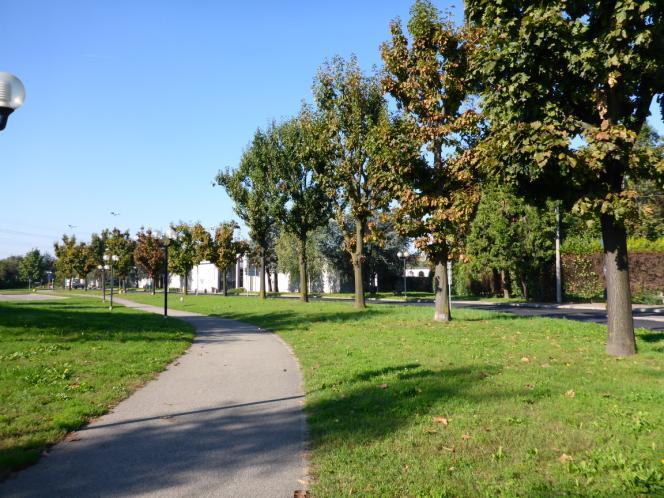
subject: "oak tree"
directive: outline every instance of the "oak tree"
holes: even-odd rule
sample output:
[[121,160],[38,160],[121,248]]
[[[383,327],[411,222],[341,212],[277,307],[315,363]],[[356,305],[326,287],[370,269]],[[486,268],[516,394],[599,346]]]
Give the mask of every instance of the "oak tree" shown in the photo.
[[157,276],[163,271],[164,265],[164,252],[160,239],[148,228],[147,230],[142,227],[136,235],[136,243],[133,254],[134,260],[139,267],[145,272],[152,281],[152,294],[155,294],[156,280]]

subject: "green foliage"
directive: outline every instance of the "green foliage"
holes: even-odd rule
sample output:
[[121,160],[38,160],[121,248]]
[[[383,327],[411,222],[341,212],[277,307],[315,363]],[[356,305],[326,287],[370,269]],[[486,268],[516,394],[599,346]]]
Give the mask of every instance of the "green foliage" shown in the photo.
[[[118,256],[118,261],[114,263],[114,271],[118,277],[127,277],[134,265],[133,255],[136,244],[131,238],[128,230],[122,231],[114,227],[110,232],[106,229],[102,234],[102,239],[105,239],[105,248],[107,254],[113,254]],[[96,254],[97,249],[93,247],[92,251]]]
[[[602,245],[600,240],[596,239],[589,239],[578,237],[571,237],[565,239],[561,245],[561,252],[567,254],[589,254],[602,252]],[[628,252],[658,253],[664,253],[664,236],[655,240],[651,240],[644,238],[628,238],[627,242]]]
[[37,282],[41,282],[45,269],[45,264],[43,256],[38,249],[33,249],[25,254],[25,255],[20,261],[18,267],[20,279],[25,282],[30,281],[33,283]]
[[[558,0],[547,2],[469,0],[466,7],[469,19],[483,29],[481,48],[474,58],[474,66],[483,87],[482,96],[485,112],[492,125],[491,135],[481,146],[485,169],[518,185],[522,193],[533,199],[552,197],[566,199],[579,212],[607,215],[621,225],[636,212],[635,193],[623,187],[625,178],[654,180],[661,188],[664,183],[664,161],[650,150],[635,147],[637,135],[644,123],[654,97],[664,92],[664,5],[660,2],[625,0],[619,2],[573,1]],[[577,136],[582,138],[582,147],[572,142]]]
[[364,76],[354,56],[347,62],[337,56],[319,71],[314,89],[315,100],[322,120],[321,131],[325,139],[320,142],[323,149],[322,154],[330,159],[316,164],[318,179],[332,201],[336,216],[336,221],[344,237],[344,246],[350,255],[354,270],[356,306],[360,308],[364,307],[363,271],[365,239],[370,239],[376,235],[373,225],[369,223],[369,219],[388,207],[391,197],[378,179],[376,162],[371,153],[371,138],[378,132],[380,124],[387,119],[387,106],[377,77]]
[[[468,65],[468,58],[473,49],[473,43],[464,30],[456,29],[449,19],[442,18],[440,13],[429,0],[417,0],[412,8],[408,28],[410,39],[404,34],[400,20],[393,21],[390,27],[392,39],[380,48],[385,67],[382,86],[395,100],[401,113],[390,123],[384,120],[375,140],[374,149],[380,165],[380,178],[398,202],[395,212],[397,227],[404,235],[415,238],[416,245],[433,261],[444,259],[458,252],[479,198],[479,190],[474,171],[471,147],[477,138],[479,117],[470,106],[471,75]],[[423,149],[431,154],[431,162],[422,155]]]
[[514,274],[519,282],[523,298],[528,298],[528,283],[539,280],[542,273],[550,272],[554,254],[555,227],[556,227],[554,206],[550,205],[542,209],[530,206],[522,199],[503,187],[485,188],[467,240],[467,255],[470,261],[471,274],[478,277],[492,270]]
[[156,278],[163,270],[164,264],[164,252],[161,245],[161,242],[151,229],[145,230],[142,226],[137,235],[137,240],[133,255],[136,264],[152,279]]
[[17,287],[21,285],[21,279],[19,273],[19,267],[22,257],[20,256],[11,256],[0,260],[0,288],[4,288],[4,289]]
[[188,276],[194,266],[207,259],[208,261],[212,256],[212,238],[205,228],[200,223],[192,224],[181,223],[175,225],[171,225],[174,237],[169,250],[169,271],[171,270],[182,277],[183,284],[185,295],[187,292],[187,284]]

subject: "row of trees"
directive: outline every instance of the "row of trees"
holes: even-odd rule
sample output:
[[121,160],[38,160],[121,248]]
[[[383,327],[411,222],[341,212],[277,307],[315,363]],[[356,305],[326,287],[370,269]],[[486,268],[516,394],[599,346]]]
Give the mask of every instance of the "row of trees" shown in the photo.
[[[307,235],[334,213],[355,272],[355,306],[364,307],[363,277],[364,245],[381,237],[375,223],[395,203],[391,216],[400,233],[413,239],[435,266],[435,320],[450,320],[445,263],[465,253],[470,227],[482,195],[490,197],[500,188],[511,200],[505,208],[518,218],[529,218],[527,205],[543,206],[552,200],[582,216],[599,218],[605,255],[608,293],[608,354],[623,355],[635,353],[626,243],[628,222],[647,206],[632,186],[646,181],[654,190],[664,187],[664,160],[651,149],[636,144],[654,98],[664,93],[664,3],[624,0],[608,2],[554,0],[546,2],[467,0],[465,26],[457,27],[427,0],[417,0],[405,30],[399,19],[390,24],[391,39],[380,47],[384,66],[379,75],[363,75],[356,60],[333,59],[321,68],[314,83],[314,104],[303,107],[296,118],[258,130],[236,169],[220,172],[216,178],[235,202],[236,209],[262,253],[261,294],[264,298],[264,263],[276,222],[299,240],[300,275],[306,275]],[[521,239],[528,235],[510,226],[496,226],[495,237]],[[515,257],[517,274],[539,256],[526,252]],[[396,112],[389,112],[386,95],[396,103]],[[306,279],[301,283],[302,299],[307,300]]]
[[[87,290],[89,277],[98,278],[100,273],[99,267],[107,263],[104,259],[104,255],[116,255],[119,259],[113,263],[114,272],[119,280],[121,288],[126,288],[128,279],[132,273],[138,278],[138,269],[153,281],[152,290],[154,292],[157,280],[164,275],[165,264],[164,235],[142,227],[133,239],[128,231],[122,231],[115,228],[111,230],[104,230],[99,234],[93,234],[89,242],[78,242],[74,236],[63,235],[62,241],[55,244],[56,261],[55,266],[60,277],[68,280],[69,290],[75,277],[84,279]],[[225,295],[228,270],[234,265],[238,257],[247,251],[248,243],[235,239],[234,230],[238,227],[234,221],[221,223],[214,231],[214,237],[200,223],[190,224],[181,222],[171,225],[171,239],[169,243],[169,271],[182,276],[183,292],[187,293],[187,281],[192,268],[205,259],[217,265],[223,273],[222,285]]]

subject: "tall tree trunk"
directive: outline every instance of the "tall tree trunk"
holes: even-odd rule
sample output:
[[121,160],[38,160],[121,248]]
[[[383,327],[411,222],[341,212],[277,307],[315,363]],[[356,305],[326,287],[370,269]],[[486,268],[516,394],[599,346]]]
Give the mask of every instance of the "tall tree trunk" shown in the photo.
[[448,322],[452,319],[450,311],[448,287],[447,262],[447,253],[445,252],[434,256],[435,269],[434,278],[435,305],[434,308],[434,320],[438,322]]
[[300,238],[299,243],[300,247],[299,256],[300,288],[300,300],[304,302],[309,302],[308,283],[308,274],[306,254],[306,245],[307,239],[306,234]]
[[272,283],[272,272],[271,274],[270,270],[266,270],[266,276],[268,291],[268,293],[272,293],[273,292]]
[[522,291],[523,295],[524,300],[528,300],[528,293],[527,282],[526,277],[524,272],[520,272],[519,274],[519,278]]
[[355,239],[356,237],[355,251],[352,257],[352,261],[354,272],[355,298],[355,307],[359,309],[363,309],[366,307],[365,303],[363,274],[363,248],[364,226],[364,220],[356,219],[355,222]]
[[509,272],[505,270],[501,270],[500,274],[501,280],[501,288],[503,295],[504,299],[509,299],[510,297],[510,291]]
[[260,252],[260,264],[259,287],[259,298],[266,299],[265,284],[266,269],[265,260],[265,249],[261,247]]
[[492,276],[490,286],[491,284],[491,295],[494,296],[498,295],[499,289],[501,288],[500,285],[500,275],[498,271],[494,268],[492,270]]
[[226,296],[228,295],[227,280],[227,269],[224,269],[223,272],[222,283],[223,295]]
[[87,293],[88,289],[88,281],[87,276],[84,280],[84,289]]
[[273,289],[275,293],[279,293],[278,274],[278,270],[275,266],[274,274],[273,272],[274,278],[274,282]]
[[613,216],[605,214],[600,216],[604,249],[605,271],[605,278],[607,290],[607,312],[608,334],[606,346],[606,352],[613,356],[628,356],[636,353],[636,347],[633,322],[629,276],[626,231],[623,225],[616,221]]
[[73,276],[70,276],[69,280],[69,284],[68,286],[70,292],[72,289]]

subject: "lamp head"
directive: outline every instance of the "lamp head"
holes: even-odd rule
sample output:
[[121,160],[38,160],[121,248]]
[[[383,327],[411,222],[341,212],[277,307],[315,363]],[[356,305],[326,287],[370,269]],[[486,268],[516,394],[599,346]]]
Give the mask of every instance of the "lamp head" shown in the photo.
[[109,270],[110,268],[110,266],[108,265],[104,265],[104,267],[102,267],[106,270]]
[[103,256],[103,260],[106,261],[110,260],[109,259],[109,255],[108,254],[104,254]]
[[112,261],[116,262],[119,261],[119,257],[116,255],[112,255]]
[[403,256],[403,255],[402,251],[398,251],[397,254],[398,258],[402,258]]
[[0,72],[0,131],[5,128],[9,115],[23,104],[25,97],[25,90],[22,82],[10,73]]
[[97,269],[102,270],[103,268],[103,266],[101,265],[97,265]]

